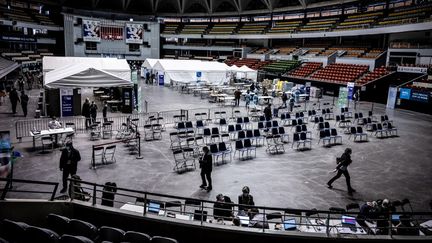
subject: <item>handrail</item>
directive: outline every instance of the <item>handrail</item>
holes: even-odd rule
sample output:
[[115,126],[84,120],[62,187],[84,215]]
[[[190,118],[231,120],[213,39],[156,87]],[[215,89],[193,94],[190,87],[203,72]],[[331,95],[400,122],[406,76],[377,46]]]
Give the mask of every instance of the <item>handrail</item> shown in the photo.
[[[6,186],[2,189],[2,193],[0,197],[0,200],[4,200],[6,198],[6,194],[9,192],[25,192],[30,193],[28,192],[34,193],[47,194],[51,194],[50,201],[53,201],[58,188],[58,182],[52,182],[38,181],[32,180],[18,179],[4,178],[0,178],[0,181],[6,181]],[[53,190],[51,192],[49,191],[38,191],[18,190],[12,190],[10,186],[11,182],[21,183],[34,184],[45,185],[49,185],[54,186]]]

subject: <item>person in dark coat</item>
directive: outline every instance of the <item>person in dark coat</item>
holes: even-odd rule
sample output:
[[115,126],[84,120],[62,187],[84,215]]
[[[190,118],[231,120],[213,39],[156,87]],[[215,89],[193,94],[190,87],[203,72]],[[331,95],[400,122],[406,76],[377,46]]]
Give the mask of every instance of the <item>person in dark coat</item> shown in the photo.
[[222,194],[218,194],[216,197],[217,201],[214,203],[213,210],[213,217],[217,220],[221,219],[226,220],[230,220],[233,216],[233,207],[231,199],[227,196],[225,196]]
[[264,109],[264,114],[266,121],[270,121],[272,118],[271,104],[268,104]]
[[65,193],[67,189],[67,178],[68,178],[70,174],[71,176],[76,174],[77,170],[77,165],[81,158],[79,151],[74,148],[72,142],[67,142],[66,147],[64,150],[63,148],[60,159],[60,164],[59,168],[63,173],[62,179],[63,183],[63,187],[60,193]]
[[12,109],[12,113],[15,114],[16,114],[16,107],[18,102],[20,102],[19,96],[17,91],[16,88],[13,88],[9,94],[10,102],[11,100]]
[[96,122],[97,112],[98,108],[95,102],[93,100],[90,106],[90,112],[91,122],[92,124]]
[[281,98],[282,99],[283,107],[283,108],[287,108],[287,103],[288,97],[286,93],[284,91]]
[[207,146],[203,147],[203,153],[204,153],[203,157],[199,160],[201,171],[201,175],[202,183],[200,187],[200,188],[205,189],[208,191],[212,190],[212,182],[211,178],[212,166],[212,156],[210,153],[209,149]]
[[250,194],[250,190],[248,186],[244,186],[242,189],[242,194],[238,196],[238,204],[240,204],[238,207],[240,215],[241,214],[246,215],[246,213],[250,213],[249,212],[252,207],[247,207],[249,206],[253,206],[255,205],[252,194],[251,196]]
[[24,91],[21,91],[21,105],[23,112],[25,118],[27,115],[27,108],[29,100],[29,98],[27,94],[26,95]]
[[86,129],[88,129],[91,123],[90,116],[90,103],[88,98],[87,97],[82,107],[82,114],[85,118],[85,125]]
[[102,111],[104,122],[108,122],[107,115],[108,105],[106,101],[105,100],[103,109]]
[[350,177],[347,167],[352,163],[351,156],[352,150],[349,148],[347,148],[340,158],[337,159],[337,168],[333,171],[338,173],[327,183],[329,189],[333,188],[332,185],[333,182],[343,175],[345,176],[346,181],[348,189],[348,193],[351,194],[356,191],[351,187],[350,178]]
[[235,106],[239,106],[240,102],[241,95],[241,91],[238,89],[234,92],[235,100]]

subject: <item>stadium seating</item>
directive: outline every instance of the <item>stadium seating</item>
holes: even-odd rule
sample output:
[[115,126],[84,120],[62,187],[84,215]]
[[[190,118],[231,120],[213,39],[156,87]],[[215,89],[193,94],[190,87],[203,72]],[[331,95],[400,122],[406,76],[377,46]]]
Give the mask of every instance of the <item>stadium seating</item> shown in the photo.
[[238,24],[236,23],[216,23],[218,24],[214,24],[212,28],[208,31],[208,34],[213,35],[229,35],[233,33],[237,27]]
[[268,22],[247,22],[249,23],[245,23],[237,32],[239,34],[262,34],[269,24]]
[[269,29],[267,33],[288,33],[296,31],[298,28],[302,23],[302,21],[276,21],[270,29]]
[[390,73],[385,67],[381,67],[374,69],[374,71],[370,73],[367,74],[359,80],[356,82],[359,84],[365,84],[382,77]]
[[340,18],[325,18],[323,19],[312,19],[305,25],[299,28],[301,32],[318,31],[328,31],[332,29],[336,24],[339,19]]
[[273,61],[261,61],[258,59],[247,58],[239,59],[235,58],[226,61],[226,64],[231,66],[234,65],[240,67],[244,65],[248,66],[250,68],[257,70],[266,65],[271,63]]
[[180,34],[204,34],[208,26],[207,24],[185,24],[180,32]]
[[297,50],[299,49],[295,47],[276,47],[273,54],[280,55],[289,55],[296,51]]
[[346,84],[348,82],[353,82],[364,74],[368,71],[368,66],[364,65],[345,64],[341,63],[337,63],[335,64],[331,64],[320,70],[311,75],[310,78],[317,80],[336,83],[342,84]]
[[290,76],[301,77],[307,77],[317,70],[322,67],[322,63],[313,62],[309,62],[304,64],[290,73],[289,74]]
[[179,26],[178,24],[166,24],[164,29],[162,33],[163,34],[176,34]]
[[298,66],[300,62],[296,61],[285,61],[279,60],[277,61],[265,66],[264,67],[263,69],[268,72],[280,73],[284,73]]

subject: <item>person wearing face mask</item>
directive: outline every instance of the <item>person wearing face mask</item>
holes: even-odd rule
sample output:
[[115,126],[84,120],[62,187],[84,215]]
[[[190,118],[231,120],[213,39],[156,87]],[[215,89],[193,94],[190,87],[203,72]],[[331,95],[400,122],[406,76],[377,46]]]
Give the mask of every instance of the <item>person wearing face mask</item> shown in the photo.
[[241,212],[245,213],[249,211],[252,208],[247,206],[254,206],[255,204],[253,200],[253,196],[249,194],[250,192],[250,190],[248,186],[244,186],[242,189],[242,193],[238,198],[238,204],[240,204],[238,208],[239,209],[239,213]]
[[77,170],[77,165],[78,163],[81,159],[79,151],[73,147],[72,142],[70,142],[70,141],[66,143],[66,148],[62,150],[61,156],[60,159],[60,169],[63,173],[62,179],[63,183],[63,187],[60,193],[65,193],[67,189],[67,178],[68,178],[70,174],[71,176],[76,174]]

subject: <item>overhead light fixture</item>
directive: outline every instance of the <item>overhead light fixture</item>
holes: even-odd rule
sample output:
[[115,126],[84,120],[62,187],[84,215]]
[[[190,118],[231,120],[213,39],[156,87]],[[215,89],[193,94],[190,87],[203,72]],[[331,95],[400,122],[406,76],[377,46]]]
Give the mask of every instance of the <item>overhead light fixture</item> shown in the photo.
[[133,22],[133,18],[130,18],[129,21],[132,22]]

